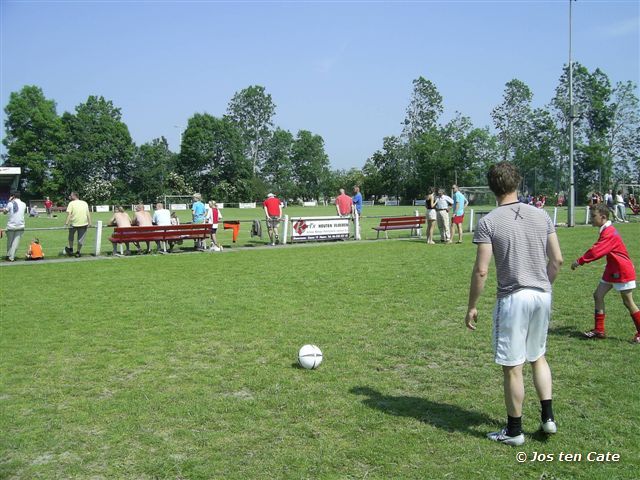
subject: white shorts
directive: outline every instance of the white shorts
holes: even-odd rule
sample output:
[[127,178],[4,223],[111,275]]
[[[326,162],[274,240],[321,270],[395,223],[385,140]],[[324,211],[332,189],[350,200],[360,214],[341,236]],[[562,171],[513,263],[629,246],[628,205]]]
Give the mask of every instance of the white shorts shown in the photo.
[[636,284],[635,280],[633,280],[629,282],[624,283],[620,283],[608,282],[600,279],[600,283],[610,285],[618,292],[629,290],[632,290],[636,288]]
[[436,220],[437,218],[435,209],[429,209],[427,212],[427,216],[428,220]]
[[551,301],[552,297],[550,293],[532,289],[523,289],[503,298],[498,299],[493,313],[493,344],[496,363],[505,366],[514,366],[523,364],[525,361],[534,362],[544,355],[546,351],[546,341],[551,309]]

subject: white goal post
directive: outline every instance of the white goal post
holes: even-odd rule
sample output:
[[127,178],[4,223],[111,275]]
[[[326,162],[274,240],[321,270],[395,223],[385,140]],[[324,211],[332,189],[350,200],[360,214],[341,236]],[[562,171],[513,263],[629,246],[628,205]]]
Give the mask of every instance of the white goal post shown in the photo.
[[496,201],[495,196],[488,186],[473,186],[469,187],[459,186],[460,191],[467,199],[470,205],[495,205]]
[[193,195],[164,195],[164,204],[165,208],[173,211],[178,210],[189,210],[193,202]]

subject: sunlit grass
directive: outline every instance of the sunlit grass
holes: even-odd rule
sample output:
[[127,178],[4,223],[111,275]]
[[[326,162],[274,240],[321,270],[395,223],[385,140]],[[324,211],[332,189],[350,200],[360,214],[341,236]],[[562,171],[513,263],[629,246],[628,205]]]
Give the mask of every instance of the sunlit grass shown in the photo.
[[[496,281],[493,271],[480,304],[479,330],[475,334],[464,329],[468,284],[475,251],[469,240],[463,245],[429,245],[417,240],[336,243],[249,250],[227,249],[224,253],[136,257],[111,261],[55,263],[0,268],[2,279],[0,362],[0,478],[341,478],[637,478],[640,401],[637,346],[629,343],[634,327],[618,296],[607,300],[609,339],[597,343],[579,340],[577,333],[592,326],[592,293],[602,272],[603,262],[571,272],[567,265],[596,239],[596,228],[561,229],[559,233],[566,263],[556,283],[548,357],[554,376],[554,402],[560,433],[547,440],[536,434],[539,408],[528,371],[524,424],[528,442],[519,450],[491,443],[483,436],[505,422],[500,369],[492,362],[490,320]],[[297,350],[306,342],[320,345],[326,359],[317,371],[306,371],[295,366]],[[618,463],[558,462],[559,452],[610,451],[622,455]],[[618,227],[638,267],[640,226],[632,224]],[[514,456],[517,451],[557,454],[555,462],[518,464]]]

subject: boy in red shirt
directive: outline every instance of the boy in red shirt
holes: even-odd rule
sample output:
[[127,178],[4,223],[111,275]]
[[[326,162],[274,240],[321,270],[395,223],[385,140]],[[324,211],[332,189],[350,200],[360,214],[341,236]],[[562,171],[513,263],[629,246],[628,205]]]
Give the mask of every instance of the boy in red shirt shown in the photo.
[[579,266],[596,260],[606,255],[607,262],[603,276],[594,294],[595,306],[595,327],[591,330],[584,333],[585,338],[596,339],[606,338],[605,327],[605,310],[604,297],[613,288],[620,293],[624,304],[628,310],[635,324],[637,332],[632,340],[633,343],[640,343],[640,310],[634,302],[632,293],[636,286],[635,269],[622,238],[609,220],[609,210],[606,204],[598,204],[592,210],[591,217],[593,226],[600,227],[600,233],[598,241],[586,252],[571,265],[573,271]]

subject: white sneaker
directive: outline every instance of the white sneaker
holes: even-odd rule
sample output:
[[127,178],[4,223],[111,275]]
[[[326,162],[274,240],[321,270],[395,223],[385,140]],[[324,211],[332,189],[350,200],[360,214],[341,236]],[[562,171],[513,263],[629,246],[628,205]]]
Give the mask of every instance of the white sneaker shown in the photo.
[[506,433],[506,427],[500,431],[489,433],[487,436],[490,440],[505,444],[512,446],[519,446],[524,444],[525,440],[524,434],[522,433],[516,436],[508,436]]
[[541,427],[545,434],[555,434],[557,431],[557,426],[554,420],[549,419],[541,423]]

